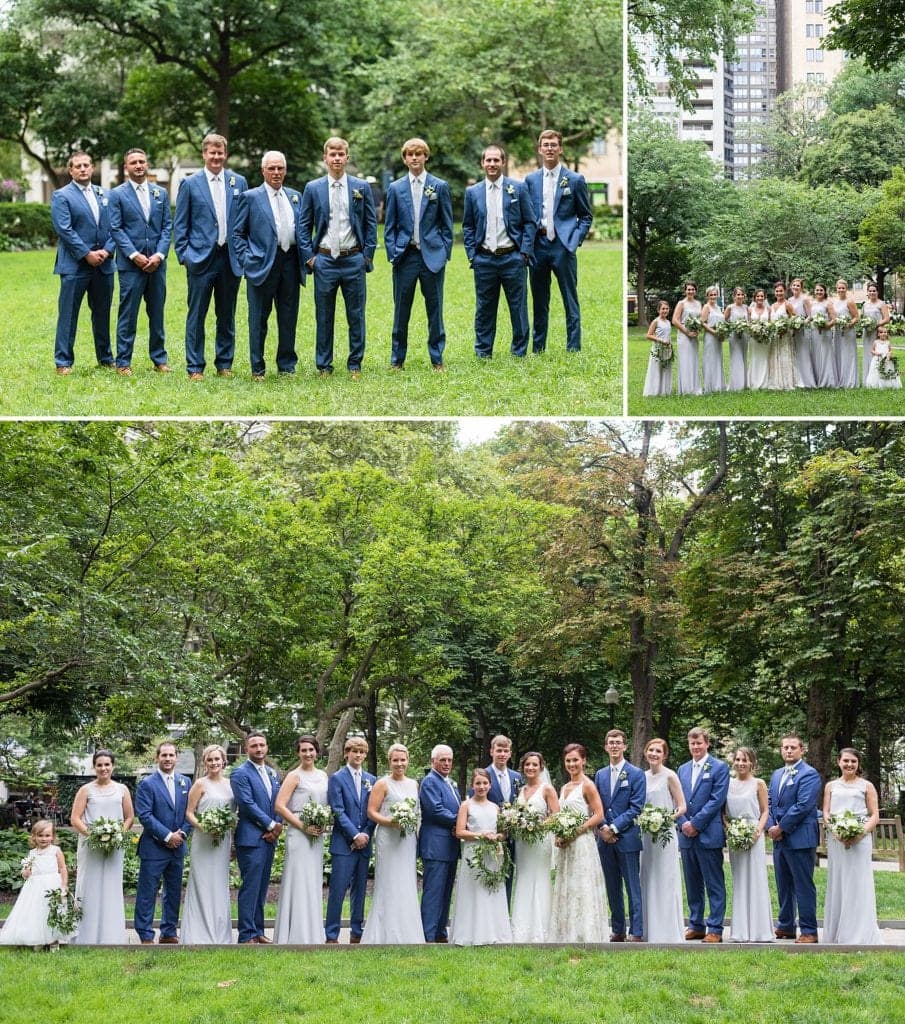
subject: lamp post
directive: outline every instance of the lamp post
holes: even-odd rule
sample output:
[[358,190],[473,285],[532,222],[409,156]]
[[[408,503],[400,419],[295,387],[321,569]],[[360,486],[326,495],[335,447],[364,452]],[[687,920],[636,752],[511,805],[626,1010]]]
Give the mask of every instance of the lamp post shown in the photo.
[[611,731],[614,727],[616,705],[619,703],[619,693],[617,689],[611,685],[606,692],[604,696],[604,700],[609,710],[609,728]]

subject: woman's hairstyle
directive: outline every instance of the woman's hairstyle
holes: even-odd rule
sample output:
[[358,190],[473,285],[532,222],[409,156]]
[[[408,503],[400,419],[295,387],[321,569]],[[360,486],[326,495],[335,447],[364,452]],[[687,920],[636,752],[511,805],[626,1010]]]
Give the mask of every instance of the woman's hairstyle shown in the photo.
[[576,752],[583,760],[587,760],[587,753],[586,749],[582,744],[573,742],[566,745],[563,749],[562,753],[563,761],[567,755],[574,752]]
[[669,746],[666,740],[657,737],[649,740],[644,749],[645,756],[650,747],[655,744],[658,744],[662,746],[664,751],[664,760],[668,759],[669,755]]
[[397,742],[392,744],[391,744],[387,751],[387,761],[391,757],[393,753],[400,752],[408,756],[409,754],[408,748],[402,743]]
[[862,758],[861,753],[856,749],[852,747],[845,747],[840,749],[839,756],[845,755],[854,756],[858,762],[857,774],[861,775],[862,769],[861,764]]
[[298,737],[295,746],[296,751],[298,754],[299,749],[304,742],[313,746],[317,755],[320,755],[320,747],[316,737],[310,734],[303,734]]
[[96,765],[99,758],[104,757],[109,758],[112,764],[116,763],[114,754],[106,749],[102,748],[94,751],[92,758],[92,765]]
[[476,778],[481,777],[485,779],[490,783],[491,781],[489,773],[486,769],[478,767],[473,770],[471,778],[472,786]]
[[752,748],[745,746],[741,746],[736,749],[735,753],[736,755],[741,754],[745,755],[751,765],[752,774],[756,771],[758,763],[756,753]]
[[813,285],[813,290],[816,295],[818,289],[822,290],[825,296],[827,293],[827,288],[823,283],[817,282]]
[[54,841],[56,838],[56,832],[54,823],[49,819],[39,819],[33,823],[30,832],[29,843],[32,848],[37,847],[37,834],[49,827],[53,835]]
[[544,758],[539,752],[533,751],[528,751],[520,758],[519,767],[520,771],[524,771],[524,767],[527,759],[532,758],[538,759],[542,771],[547,767]]
[[225,749],[219,744],[210,744],[203,749],[201,759],[202,767],[206,764],[209,755],[215,752],[219,752],[223,759],[224,765],[225,766],[227,762],[227,754]]

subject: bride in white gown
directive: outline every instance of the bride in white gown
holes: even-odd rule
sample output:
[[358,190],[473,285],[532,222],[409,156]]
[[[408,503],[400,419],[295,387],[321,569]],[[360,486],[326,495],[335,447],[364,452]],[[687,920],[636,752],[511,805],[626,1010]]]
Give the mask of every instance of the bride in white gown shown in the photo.
[[[540,943],[546,940],[552,900],[552,837],[547,833],[541,840],[531,843],[515,838],[515,863],[516,871],[512,900],[511,921],[513,942],[522,943]],[[517,803],[530,805],[546,818],[559,811],[559,801],[555,790],[547,779],[543,755],[530,751],[523,756],[519,768],[526,782],[518,793]]]
[[578,835],[567,843],[560,839],[556,840],[555,864],[556,868],[548,942],[606,942],[608,935],[608,915],[604,899],[604,880],[595,838],[595,830],[603,820],[603,810],[599,794],[591,779],[585,774],[586,750],[581,744],[571,743],[564,748],[563,762],[570,779],[562,788],[559,798],[562,808],[577,808],[587,817]]
[[373,786],[368,801],[367,816],[376,823],[375,838],[375,873],[372,902],[362,936],[361,944],[424,944],[424,937],[417,891],[416,857],[417,849],[417,829],[404,834],[390,812],[394,805],[407,798],[413,799],[420,826],[420,807],[417,781],[406,777],[409,757],[407,747],[398,743],[390,746],[388,753],[390,775],[382,777]]

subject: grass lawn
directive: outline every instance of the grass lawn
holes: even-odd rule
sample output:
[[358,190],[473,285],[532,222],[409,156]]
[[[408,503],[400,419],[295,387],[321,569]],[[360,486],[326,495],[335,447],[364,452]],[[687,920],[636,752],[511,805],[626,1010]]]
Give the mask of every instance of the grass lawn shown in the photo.
[[[393,304],[391,271],[381,246],[373,273],[368,276],[368,340],[362,380],[352,381],[344,370],[347,347],[343,306],[338,302],[334,376],[320,380],[315,373],[313,287],[303,288],[297,337],[298,367],[294,377],[276,377],[274,321],[267,342],[268,378],[256,385],[250,380],[245,285],[241,284],[237,313],[237,345],[233,379],[216,378],[212,365],[212,313],[208,321],[208,373],[203,382],[190,384],[185,373],[184,334],[187,277],[172,255],[169,262],[166,323],[168,355],[176,373],[154,374],[147,356],[147,321],[142,311],[133,359],[134,377],[124,378],[96,368],[87,303],[83,303],[75,349],[75,373],[57,378],[52,369],[58,288],[51,251],[0,255],[3,306],[2,341],[0,348],[0,416],[282,416],[308,416],[613,415],[622,414],[622,260],[620,243],[587,243],[580,252],[579,284],[583,318],[583,348],[580,354],[566,355],[564,317],[558,291],[554,284],[546,354],[515,361],[509,354],[510,327],[505,304],[502,300],[494,360],[476,360],[473,351],[474,288],[462,247],[457,245],[445,276],[446,374],[433,374],[428,359],[423,301],[416,296],[405,372],[388,371]],[[115,328],[117,296],[111,320]]]
[[[833,417],[872,417],[905,416],[905,391],[865,389],[836,390],[798,389],[790,392],[760,391],[730,392],[700,396],[673,396],[661,398],[644,398],[642,394],[651,344],[643,338],[646,332],[638,328],[628,328],[627,410],[629,415],[649,418],[666,416],[719,417],[778,417],[787,416],[816,418]],[[728,380],[728,344],[724,344],[724,366]],[[677,368],[674,364],[673,378],[675,390]]]
[[449,947],[372,949],[353,947],[307,952],[274,949],[137,951],[67,949],[51,956],[9,951],[0,955],[0,1004],[6,1024],[102,1021],[106,1024],[149,1024],[177,1019],[181,1024],[285,1024],[292,1022],[395,1024],[510,1024],[620,1021],[683,1024],[752,1024],[797,1019],[832,1024],[899,1022],[905,1015],[905,989],[901,986],[903,957],[895,952],[791,954],[781,950],[727,953],[727,947],[705,950],[629,950],[630,962],[622,960],[623,952],[560,948],[457,949]]

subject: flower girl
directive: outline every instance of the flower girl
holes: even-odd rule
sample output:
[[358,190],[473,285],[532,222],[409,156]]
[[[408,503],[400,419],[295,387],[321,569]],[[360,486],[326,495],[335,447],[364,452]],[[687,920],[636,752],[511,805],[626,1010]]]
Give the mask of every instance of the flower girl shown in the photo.
[[891,356],[891,347],[886,326],[878,326],[877,331],[877,336],[872,346],[871,351],[872,356],[868,372],[863,385],[868,388],[887,389],[901,389],[902,385],[896,362]]
[[36,821],[31,830],[30,838],[31,852],[22,862],[22,875],[25,881],[14,906],[0,933],[0,944],[39,947],[50,945],[60,940],[61,934],[48,924],[48,903],[45,897],[50,890],[57,889],[66,894],[68,883],[68,874],[62,851],[54,842],[56,837],[53,822],[43,819]]

